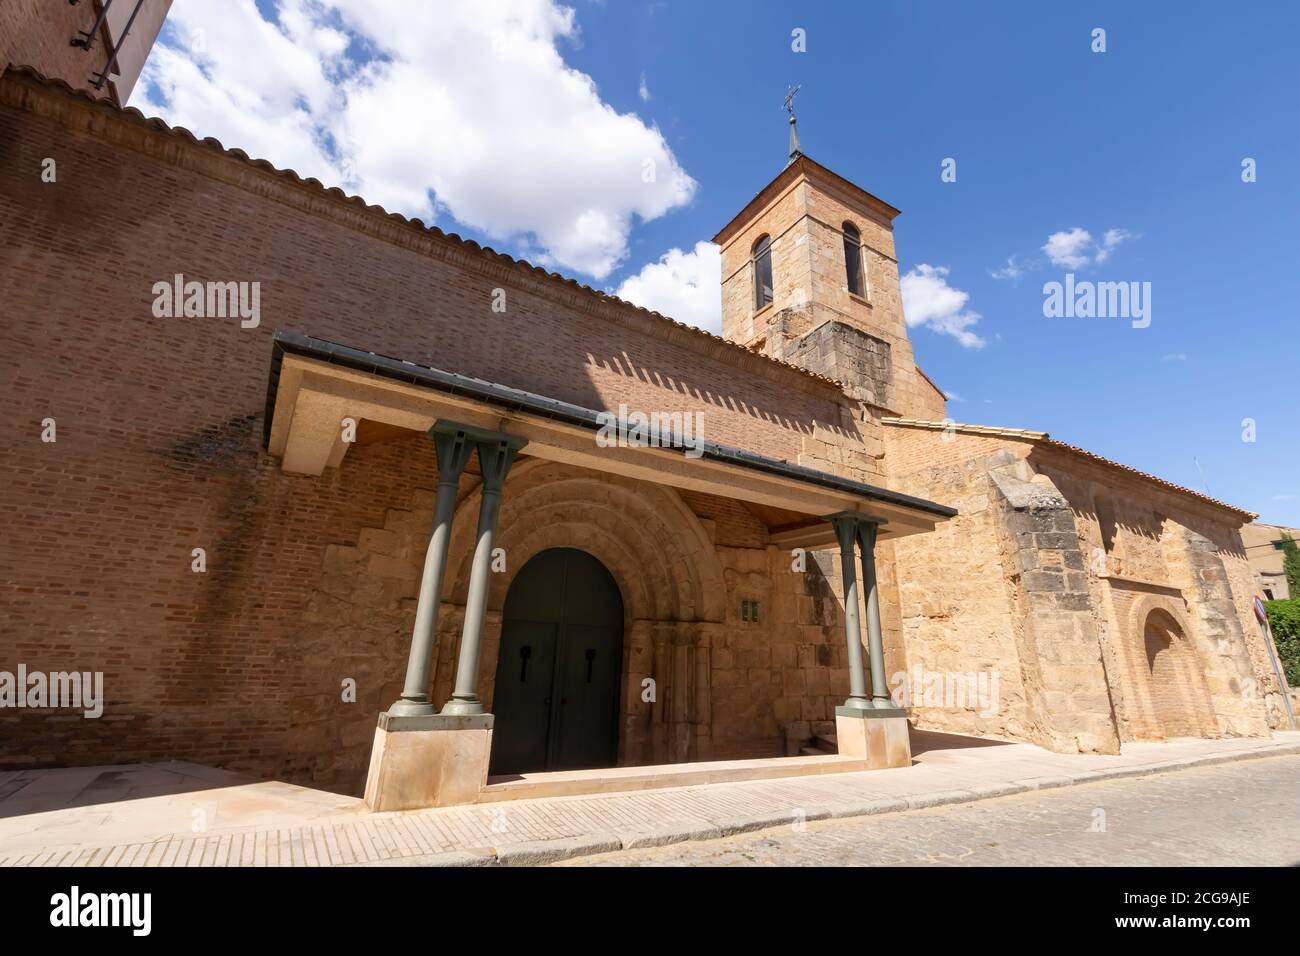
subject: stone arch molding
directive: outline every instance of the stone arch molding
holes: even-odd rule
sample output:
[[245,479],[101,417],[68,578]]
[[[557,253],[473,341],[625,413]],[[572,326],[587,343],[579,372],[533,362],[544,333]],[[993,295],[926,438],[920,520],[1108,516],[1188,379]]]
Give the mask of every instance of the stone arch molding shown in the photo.
[[[1218,732],[1217,710],[1207,678],[1207,659],[1189,617],[1185,598],[1172,594],[1146,594],[1134,601],[1129,611],[1130,640],[1144,674],[1139,685],[1138,699],[1143,720],[1154,725],[1162,737],[1181,736],[1214,737]],[[1157,612],[1171,621],[1177,630],[1170,652],[1174,655],[1175,667],[1184,668],[1185,681],[1177,692],[1178,702],[1173,712],[1161,708],[1156,697],[1157,691],[1153,676],[1147,676],[1151,665],[1146,644],[1147,626]]]
[[[547,548],[572,547],[589,552],[606,566],[620,587],[630,621],[723,622],[725,615],[725,584],[721,565],[702,523],[672,488],[540,459],[524,459],[512,468],[502,495],[496,546],[505,549],[508,571],[491,575],[487,609],[500,612],[511,580],[531,557]],[[449,556],[452,585],[445,599],[462,606],[466,601],[481,495],[477,487],[458,504]]]
[[1145,594],[1133,602],[1129,612],[1128,631],[1140,645],[1144,637],[1147,622],[1153,611],[1159,610],[1169,615],[1180,630],[1182,638],[1195,659],[1199,660],[1199,652],[1195,644],[1193,629],[1186,615],[1183,598],[1170,595]]

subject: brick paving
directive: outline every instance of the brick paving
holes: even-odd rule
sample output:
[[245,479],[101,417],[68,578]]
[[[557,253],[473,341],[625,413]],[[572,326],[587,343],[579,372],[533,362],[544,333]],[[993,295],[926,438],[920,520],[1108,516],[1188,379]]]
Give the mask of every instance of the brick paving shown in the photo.
[[526,800],[400,813],[368,814],[357,799],[274,782],[253,781],[228,773],[185,763],[0,773],[0,866],[261,866],[533,864],[691,840],[714,840],[739,833],[824,820],[910,811],[1115,778],[1136,776],[1300,752],[1300,733],[1276,733],[1271,740],[1191,740],[1130,746],[1122,756],[1058,755],[1022,743],[927,751],[910,768],[622,793]]

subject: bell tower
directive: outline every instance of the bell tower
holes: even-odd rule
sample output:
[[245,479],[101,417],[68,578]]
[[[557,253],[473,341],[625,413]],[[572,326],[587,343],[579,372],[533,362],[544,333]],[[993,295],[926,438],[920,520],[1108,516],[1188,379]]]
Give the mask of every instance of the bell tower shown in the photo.
[[748,347],[842,382],[854,396],[891,414],[928,420],[945,419],[945,396],[915,365],[903,313],[891,222],[900,211],[804,155],[799,148],[791,99],[786,100],[791,113],[791,151],[789,163],[712,240],[721,247],[723,336]]

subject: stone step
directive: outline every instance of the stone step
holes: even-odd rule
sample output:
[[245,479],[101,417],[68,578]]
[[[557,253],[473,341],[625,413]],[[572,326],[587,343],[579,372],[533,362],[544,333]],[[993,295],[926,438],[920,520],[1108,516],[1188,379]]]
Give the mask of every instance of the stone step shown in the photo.
[[759,758],[649,766],[634,766],[572,771],[547,771],[489,777],[486,786],[480,790],[478,802],[693,786],[704,784],[775,779],[813,774],[854,773],[869,769],[864,761],[858,758],[844,757],[814,749],[811,753],[793,757]]
[[811,745],[815,752],[830,754],[838,754],[838,748],[837,736],[832,734],[826,735],[819,735],[814,738]]

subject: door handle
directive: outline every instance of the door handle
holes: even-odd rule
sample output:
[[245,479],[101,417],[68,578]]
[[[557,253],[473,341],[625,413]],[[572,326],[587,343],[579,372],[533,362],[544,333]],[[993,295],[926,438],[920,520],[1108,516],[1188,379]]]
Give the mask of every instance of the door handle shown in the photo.
[[585,656],[587,668],[586,675],[586,681],[588,684],[592,683],[593,671],[593,666],[596,655],[596,651],[593,647],[586,650]]
[[521,665],[520,674],[520,682],[523,683],[526,679],[526,672],[532,649],[530,645],[521,645],[520,650]]

